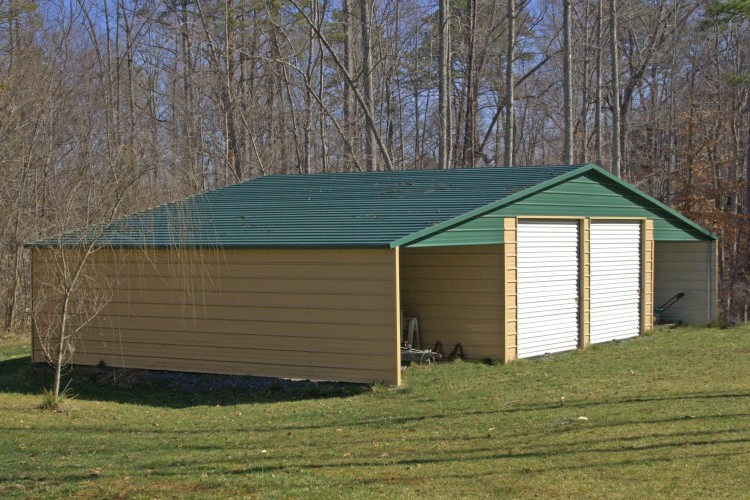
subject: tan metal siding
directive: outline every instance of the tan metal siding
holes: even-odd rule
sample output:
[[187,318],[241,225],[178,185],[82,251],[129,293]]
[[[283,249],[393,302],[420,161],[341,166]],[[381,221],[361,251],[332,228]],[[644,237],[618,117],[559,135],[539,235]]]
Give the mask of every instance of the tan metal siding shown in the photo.
[[489,358],[495,360],[503,360],[502,334],[503,328],[503,298],[502,294],[503,262],[502,245],[480,245],[476,246],[421,248],[403,248],[400,255],[401,291],[401,303],[406,317],[414,316],[418,318],[423,347],[432,348],[437,341],[441,341],[446,351],[450,351],[457,343],[461,343],[466,358],[477,360]]
[[503,364],[517,359],[518,355],[517,345],[518,329],[518,270],[517,247],[517,218],[504,218],[505,240],[503,251],[504,262],[503,299],[504,310],[503,321]]
[[653,220],[647,219],[642,222],[642,243],[643,247],[641,252],[642,262],[641,268],[642,276],[641,307],[641,333],[653,329],[654,293],[654,229]]
[[710,276],[709,291],[707,299],[710,313],[709,315],[711,323],[718,319],[718,275],[718,239],[710,243],[709,260],[708,264]]
[[580,227],[580,247],[579,254],[581,259],[580,270],[580,292],[581,296],[579,310],[579,348],[584,348],[590,345],[591,317],[591,260],[590,243],[591,231],[590,227],[591,223],[590,219],[582,219],[579,221]]
[[664,314],[663,321],[680,321],[695,325],[704,325],[714,321],[716,312],[715,271],[715,255],[712,249],[715,243],[711,241],[691,242],[656,242],[655,243],[654,268],[654,305],[659,306],[677,293],[682,292],[687,294]]
[[[73,362],[80,364],[96,364],[102,361],[113,366],[185,371],[398,384],[400,380],[398,340],[398,250],[342,250],[201,250],[176,253],[168,250],[126,251],[98,251],[91,265],[105,271],[106,283],[102,282],[100,292],[111,293],[111,299],[94,319],[81,329]],[[34,292],[36,297],[49,271],[50,251],[34,251]],[[53,311],[41,304],[35,315],[41,329],[48,323]],[[43,354],[35,338],[34,361],[43,361]]]

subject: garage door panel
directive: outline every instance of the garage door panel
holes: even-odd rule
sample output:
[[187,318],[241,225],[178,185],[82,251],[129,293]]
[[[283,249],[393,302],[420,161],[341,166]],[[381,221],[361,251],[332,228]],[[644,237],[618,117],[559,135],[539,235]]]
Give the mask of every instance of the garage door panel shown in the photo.
[[534,301],[526,302],[521,300],[518,304],[520,310],[518,314],[519,318],[527,318],[551,316],[562,315],[567,313],[572,314],[576,314],[569,305],[570,299],[566,299],[551,301],[538,302]]
[[[533,265],[541,269],[544,269],[550,271],[561,271],[573,269],[577,269],[577,265],[571,265],[571,259],[576,259],[576,254],[572,254],[559,259],[529,260],[518,259],[519,264],[524,265]],[[556,275],[552,272],[552,276]]]
[[578,314],[579,278],[578,221],[546,221],[542,220],[526,221],[521,220],[518,225],[517,242],[518,316],[518,357],[523,358],[576,349],[578,343]]
[[[550,318],[560,318],[575,319],[579,316],[576,313],[564,311],[561,307],[554,307],[556,308],[551,308],[545,313],[524,313],[519,315],[519,320],[524,320],[530,323],[535,322],[549,322]],[[554,328],[554,326],[549,326],[549,328]],[[555,325],[553,321],[551,325]]]
[[591,316],[591,343],[597,343],[637,336],[640,332],[641,242],[641,223],[637,221],[592,221],[590,226]]
[[524,349],[525,354],[522,358],[527,358],[537,356],[541,356],[548,354],[568,351],[573,350],[567,341],[563,342],[553,342],[546,339],[542,344],[529,346]]
[[[640,301],[631,299],[629,300],[624,300],[610,299],[607,301],[597,302],[598,311],[604,313],[618,312],[625,307],[633,307],[631,308],[639,307]],[[627,320],[627,317],[620,320],[623,321]]]
[[529,355],[544,355],[544,354],[571,350],[568,345],[567,341],[560,341],[559,338],[553,336],[549,336],[540,339],[535,342],[528,342],[525,347]]
[[[534,265],[540,271],[545,271],[551,274],[556,271],[567,271],[566,275],[573,272],[577,272],[577,266],[569,266],[562,263],[559,265],[555,265],[555,263],[545,263],[545,265],[538,265],[532,262],[527,263],[518,263],[521,265]],[[548,277],[542,275],[534,277],[528,276],[529,282],[540,282],[554,280],[568,281],[566,277],[552,276],[546,276]]]
[[616,293],[618,297],[630,294],[637,297],[639,294],[639,290],[634,290],[628,285],[633,282],[639,280],[639,276],[635,276],[630,279],[630,283],[624,280],[621,282],[608,283],[599,287],[598,286],[598,291],[607,291],[611,292]]
[[632,299],[639,301],[639,296],[638,292],[633,292],[629,290],[624,290],[620,287],[605,287],[599,288],[597,292],[600,296],[596,302],[603,304],[614,302],[621,302],[625,300]]
[[[551,328],[547,325],[554,322],[572,322],[577,321],[577,315],[568,315],[560,316],[557,315],[553,316],[546,316],[527,318],[519,318],[519,321],[523,321],[526,327],[532,328],[545,329],[545,333],[555,331],[563,331],[566,329],[559,329]],[[536,336],[531,338],[533,339],[537,338]]]

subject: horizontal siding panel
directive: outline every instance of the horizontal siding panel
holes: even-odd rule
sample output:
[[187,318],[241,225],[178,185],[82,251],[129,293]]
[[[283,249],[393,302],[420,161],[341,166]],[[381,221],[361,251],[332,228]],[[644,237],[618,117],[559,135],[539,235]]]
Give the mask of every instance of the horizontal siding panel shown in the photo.
[[332,308],[303,308],[290,304],[284,307],[226,306],[193,306],[150,304],[133,304],[109,303],[99,317],[104,318],[110,318],[134,316],[139,318],[172,319],[188,318],[192,319],[237,320],[272,321],[280,318],[291,323],[303,323],[307,322],[324,323],[357,324],[389,325],[393,319],[389,310],[360,309],[348,308],[346,303],[332,304]]
[[435,292],[423,289],[407,290],[402,290],[401,296],[404,303],[408,303],[422,298],[425,302],[435,306],[488,306],[499,309],[503,306],[502,298],[494,294],[474,292],[468,291],[460,293],[446,292]]
[[476,280],[438,279],[427,277],[416,279],[412,277],[406,278],[402,275],[401,279],[403,287],[410,292],[428,291],[439,292],[452,292],[456,294],[460,294],[465,292],[474,293],[499,293],[502,284],[493,280]]
[[[502,317],[502,313],[495,308],[492,304],[488,305],[460,305],[462,318],[473,320],[498,320]],[[454,309],[459,306],[446,307],[445,305],[433,304],[420,306],[420,311],[423,316],[438,319],[450,319],[454,317]]]
[[[311,262],[304,261],[305,250],[286,251],[250,250],[221,253],[233,263],[227,265],[211,260],[217,257],[215,252],[181,254],[187,260],[175,263],[181,252],[147,252],[147,258],[138,252],[102,251],[96,255],[99,263],[89,268],[105,276],[92,291],[110,299],[102,311],[81,329],[83,344],[77,347],[74,363],[95,364],[101,359],[119,366],[156,369],[198,371],[366,382],[399,383],[395,250],[309,251]],[[51,304],[43,300],[43,282],[52,266],[36,266],[52,253],[36,250],[34,254],[35,283],[34,292],[40,309],[35,316],[38,332],[44,332],[55,317]],[[80,325],[87,316],[72,314],[70,326]]]
[[319,380],[346,380],[352,382],[370,383],[383,381],[389,384],[392,376],[392,370],[373,368],[371,364],[361,366],[356,369],[302,365],[294,363],[290,364],[268,364],[257,362],[236,362],[228,361],[218,362],[214,360],[198,359],[182,359],[152,356],[129,356],[111,353],[104,354],[76,354],[75,364],[90,365],[97,365],[102,361],[109,366],[129,368],[238,375],[246,375]]
[[[128,342],[122,342],[119,347],[124,356],[133,357],[155,357],[181,359],[189,359],[212,360],[220,363],[227,362],[237,362],[259,364],[282,365],[297,364],[301,366],[328,367],[355,369],[373,362],[384,366],[388,364],[386,358],[390,355],[361,352],[357,353],[332,353],[318,350],[307,352],[295,350],[225,347],[212,346],[211,347],[188,345],[160,344],[144,344]],[[99,342],[87,342],[81,344],[74,355],[80,354],[89,357],[112,354],[112,346]],[[117,349],[113,354],[119,354]]]
[[115,349],[120,342],[129,343],[182,346],[271,349],[292,351],[337,353],[364,352],[379,355],[392,355],[393,348],[391,340],[371,340],[363,336],[355,337],[340,335],[312,337],[290,331],[284,336],[246,332],[241,334],[188,332],[172,331],[166,336],[157,331],[114,329],[103,330],[84,328],[80,334],[80,338],[85,345],[92,343],[115,344]]
[[[252,252],[253,256],[252,262],[256,264],[308,264],[312,265],[327,264],[359,264],[370,261],[373,265],[389,265],[392,259],[387,251],[362,249],[254,249],[250,250],[230,249],[173,250],[165,249],[140,249],[136,250],[117,249],[96,251],[90,258],[89,262],[96,265],[135,266],[149,268],[169,266],[195,266],[219,268],[225,264],[248,264],[248,251]],[[40,255],[40,260],[35,263],[35,271],[43,272],[46,266],[54,263]]]
[[431,267],[413,267],[408,269],[404,269],[401,274],[402,279],[422,279],[426,278],[433,279],[455,279],[475,281],[487,280],[487,267],[468,265],[464,267],[456,268],[439,266]]
[[285,263],[272,265],[271,264],[232,264],[213,266],[188,265],[150,266],[131,265],[111,266],[106,271],[108,275],[119,276],[126,276],[131,278],[152,277],[159,277],[185,279],[209,277],[213,280],[236,279],[316,279],[387,279],[391,267],[384,264],[363,265],[359,264],[309,264],[299,263],[291,264]]
[[446,355],[460,342],[466,359],[502,359],[503,352],[502,339],[503,304],[502,290],[503,262],[502,245],[486,246],[460,246],[441,248],[408,248],[401,251],[401,290],[402,305],[405,315],[418,317],[423,347],[432,348],[437,341],[441,341]]
[[[188,332],[226,334],[271,334],[283,337],[288,333],[294,337],[304,336],[309,337],[344,338],[348,336],[379,339],[383,338],[381,325],[354,325],[343,323],[338,324],[316,323],[309,322],[303,323],[292,323],[281,320],[276,321],[228,320],[183,319],[166,321],[152,318],[148,320],[132,317],[120,317],[117,321],[100,319],[100,326],[89,322],[87,328],[105,331],[143,330],[169,334],[173,332]],[[40,330],[48,325],[44,317],[39,317],[38,324]]]
[[[410,267],[415,268],[429,268],[438,266],[445,267],[464,267],[460,265],[456,266],[456,260],[455,256],[440,254],[430,254],[426,253],[418,259],[410,259]],[[470,254],[461,254],[470,258],[471,265],[484,267],[496,265],[498,261],[498,254],[486,253],[472,253]]]
[[[303,293],[378,295],[384,295],[393,294],[395,289],[393,282],[388,280],[376,279],[371,280],[321,279],[310,280],[302,279],[254,280],[232,279],[213,280],[209,279],[184,281],[177,279],[166,279],[156,277],[139,279],[120,279],[112,283],[120,290],[128,290],[136,292],[153,290],[160,291],[169,291],[198,294],[203,293],[217,293],[225,291],[251,292],[262,293]],[[100,289],[106,291],[110,287],[103,287]],[[39,281],[35,289],[38,289]]]
[[654,258],[654,306],[659,307],[676,294],[682,292],[686,295],[663,314],[662,321],[667,322],[681,321],[689,324],[702,326],[713,321],[713,300],[711,290],[715,263],[711,262],[710,242],[678,243],[657,241],[655,245]]
[[[205,317],[209,314],[198,315],[196,310],[185,310],[183,316],[178,312],[168,312],[175,316],[154,315],[148,316],[140,313],[136,310],[124,311],[118,315],[116,311],[111,313],[106,309],[90,320],[89,324],[98,328],[105,328],[123,325],[130,325],[132,321],[141,324],[150,329],[156,324],[160,322],[176,327],[199,322],[222,322],[217,325],[231,324],[234,320],[241,322],[249,327],[254,324],[273,323],[278,323],[290,325],[348,325],[352,327],[364,325],[370,325],[378,327],[390,326],[389,314],[369,313],[365,311],[361,314],[354,311],[339,312],[326,310],[311,311],[284,310],[284,316],[279,316],[277,312],[266,310],[249,312],[244,316],[238,315],[234,318],[222,317],[218,314],[210,313],[213,317]],[[74,325],[85,320],[87,316],[80,314],[70,314],[70,318]],[[37,318],[41,326],[49,323],[47,317],[56,318],[42,313]]]
[[[94,252],[88,259],[93,264],[134,264],[150,266],[196,264],[203,266],[231,264],[249,264],[248,252],[252,252],[252,263],[261,264],[330,264],[343,263],[360,264],[364,262],[386,265],[393,259],[381,249],[313,249],[219,249],[215,248],[195,249],[167,249],[143,248],[141,249],[104,249]],[[47,258],[40,254],[38,265],[55,262],[54,257]]]
[[188,293],[177,291],[155,291],[147,292],[143,290],[124,290],[114,289],[110,304],[133,304],[144,303],[164,305],[178,305],[188,307],[228,306],[245,307],[249,306],[260,307],[293,307],[305,309],[315,309],[324,308],[331,304],[340,304],[345,301],[348,306],[355,309],[387,310],[392,307],[390,297],[383,295],[325,294],[295,293],[287,293],[229,292],[224,291],[214,292],[200,292]]

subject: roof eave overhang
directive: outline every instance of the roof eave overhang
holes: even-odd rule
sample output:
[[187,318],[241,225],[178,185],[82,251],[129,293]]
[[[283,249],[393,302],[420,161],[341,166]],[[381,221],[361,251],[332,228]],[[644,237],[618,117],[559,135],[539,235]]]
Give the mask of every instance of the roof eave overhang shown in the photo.
[[[328,243],[313,244],[309,243],[292,245],[286,244],[271,244],[257,245],[229,244],[220,245],[204,244],[166,244],[150,245],[146,244],[142,245],[128,244],[107,244],[95,245],[95,249],[116,249],[129,250],[148,249],[171,250],[214,249],[222,250],[245,249],[249,250],[256,249],[390,249],[395,248],[387,243],[345,243],[327,244]],[[64,245],[45,243],[28,243],[23,246],[27,249],[68,249],[81,248],[80,245],[70,244],[62,244]]]

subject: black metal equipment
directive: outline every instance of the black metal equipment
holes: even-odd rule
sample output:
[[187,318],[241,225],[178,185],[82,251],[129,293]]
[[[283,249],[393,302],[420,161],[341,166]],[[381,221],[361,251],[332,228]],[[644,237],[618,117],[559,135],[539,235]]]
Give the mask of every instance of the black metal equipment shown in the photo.
[[662,305],[658,307],[654,308],[654,316],[656,325],[661,323],[661,315],[667,310],[671,307],[677,302],[685,296],[685,293],[681,292],[675,295]]

